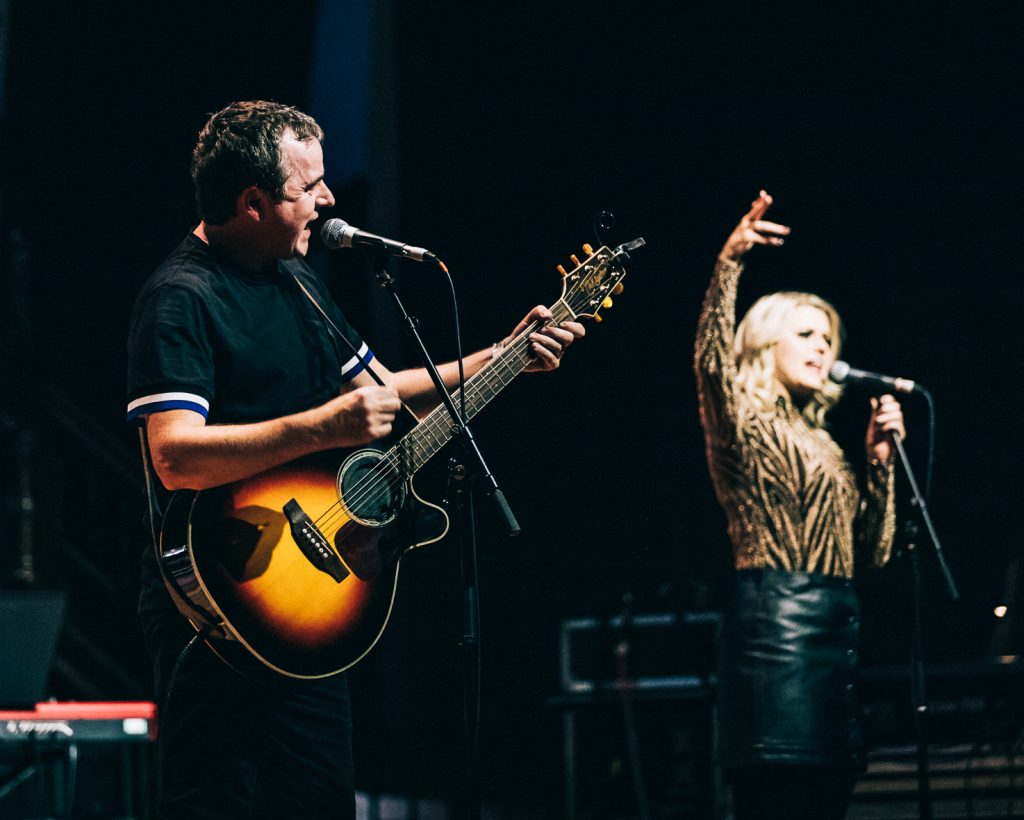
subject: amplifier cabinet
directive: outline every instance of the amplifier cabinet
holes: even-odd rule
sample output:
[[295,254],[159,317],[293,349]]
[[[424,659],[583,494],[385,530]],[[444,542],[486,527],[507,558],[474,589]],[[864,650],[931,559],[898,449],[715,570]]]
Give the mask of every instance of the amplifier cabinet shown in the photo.
[[713,671],[719,612],[686,612],[597,618],[585,617],[563,621],[560,633],[560,680],[562,693],[548,702],[562,714],[565,817],[569,820],[642,817],[641,802],[653,817],[683,817],[706,820],[719,816],[717,773],[714,766]]
[[608,618],[582,617],[563,621],[560,630],[560,668],[561,688],[564,693],[586,693],[616,688],[626,684],[632,689],[647,690],[682,688],[706,685],[713,674],[717,631],[721,616],[716,610],[696,612],[620,615]]

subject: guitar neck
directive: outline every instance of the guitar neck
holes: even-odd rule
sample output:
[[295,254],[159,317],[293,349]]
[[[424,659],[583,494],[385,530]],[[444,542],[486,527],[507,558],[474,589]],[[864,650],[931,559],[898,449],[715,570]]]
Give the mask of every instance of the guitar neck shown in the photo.
[[[534,359],[530,346],[529,336],[544,324],[536,322],[522,331],[487,365],[465,382],[465,413],[467,421],[474,417],[527,367]],[[442,404],[429,413],[417,426],[392,448],[396,458],[410,476],[423,466],[453,438],[455,430],[447,408]],[[553,323],[557,324],[574,317],[568,306],[561,299],[550,308],[553,315]],[[455,407],[461,409],[462,390],[454,390],[452,396]]]

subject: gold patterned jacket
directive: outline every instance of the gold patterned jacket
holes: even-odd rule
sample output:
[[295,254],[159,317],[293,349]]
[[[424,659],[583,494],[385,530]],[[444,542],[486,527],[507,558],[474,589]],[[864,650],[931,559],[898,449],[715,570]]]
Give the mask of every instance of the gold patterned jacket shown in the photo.
[[710,471],[719,503],[725,509],[736,569],[765,568],[810,572],[852,579],[855,561],[858,565],[883,566],[890,558],[895,527],[894,464],[869,462],[863,501],[854,475],[840,448],[825,430],[813,427],[786,398],[780,398],[773,408],[759,411],[735,384],[737,368],[733,352],[736,292],[743,265],[719,261],[706,295],[697,330],[695,362],[701,416]]

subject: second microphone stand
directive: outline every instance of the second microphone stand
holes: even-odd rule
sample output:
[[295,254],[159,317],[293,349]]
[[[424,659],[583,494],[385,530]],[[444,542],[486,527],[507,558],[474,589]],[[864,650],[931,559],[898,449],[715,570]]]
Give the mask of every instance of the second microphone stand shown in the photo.
[[[905,548],[909,558],[912,590],[911,595],[912,617],[910,667],[911,701],[913,710],[916,736],[919,818],[929,820],[933,817],[929,775],[929,759],[925,724],[929,709],[927,697],[923,644],[923,611],[921,570],[917,542],[919,530],[916,520],[910,519],[905,524]],[[913,508],[926,529],[933,545],[946,586],[953,601],[959,600],[959,592],[947,562],[924,496],[918,485],[901,436],[893,432],[892,439],[911,490]],[[927,396],[930,405],[931,397]]]

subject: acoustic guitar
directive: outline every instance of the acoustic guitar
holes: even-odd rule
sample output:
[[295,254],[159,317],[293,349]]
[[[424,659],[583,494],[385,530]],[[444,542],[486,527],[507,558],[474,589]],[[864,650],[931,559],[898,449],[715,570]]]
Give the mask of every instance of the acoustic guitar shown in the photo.
[[[368,653],[385,629],[394,600],[400,559],[408,550],[438,541],[449,530],[446,512],[416,495],[413,476],[454,437],[445,406],[438,406],[388,449],[365,447],[350,452],[296,461],[215,490],[175,492],[165,512],[157,551],[163,578],[178,608],[217,653],[231,665],[273,671],[292,678],[319,678],[345,671]],[[621,292],[628,252],[643,244],[640,239],[614,249],[585,247],[586,259],[572,257],[573,269],[557,266],[563,275],[562,297],[550,308],[555,322],[585,318],[600,321],[599,309],[611,307],[611,296]],[[540,324],[528,327],[465,384],[465,414],[471,419],[532,362],[528,337]],[[452,394],[457,408],[463,402],[459,390]]]

